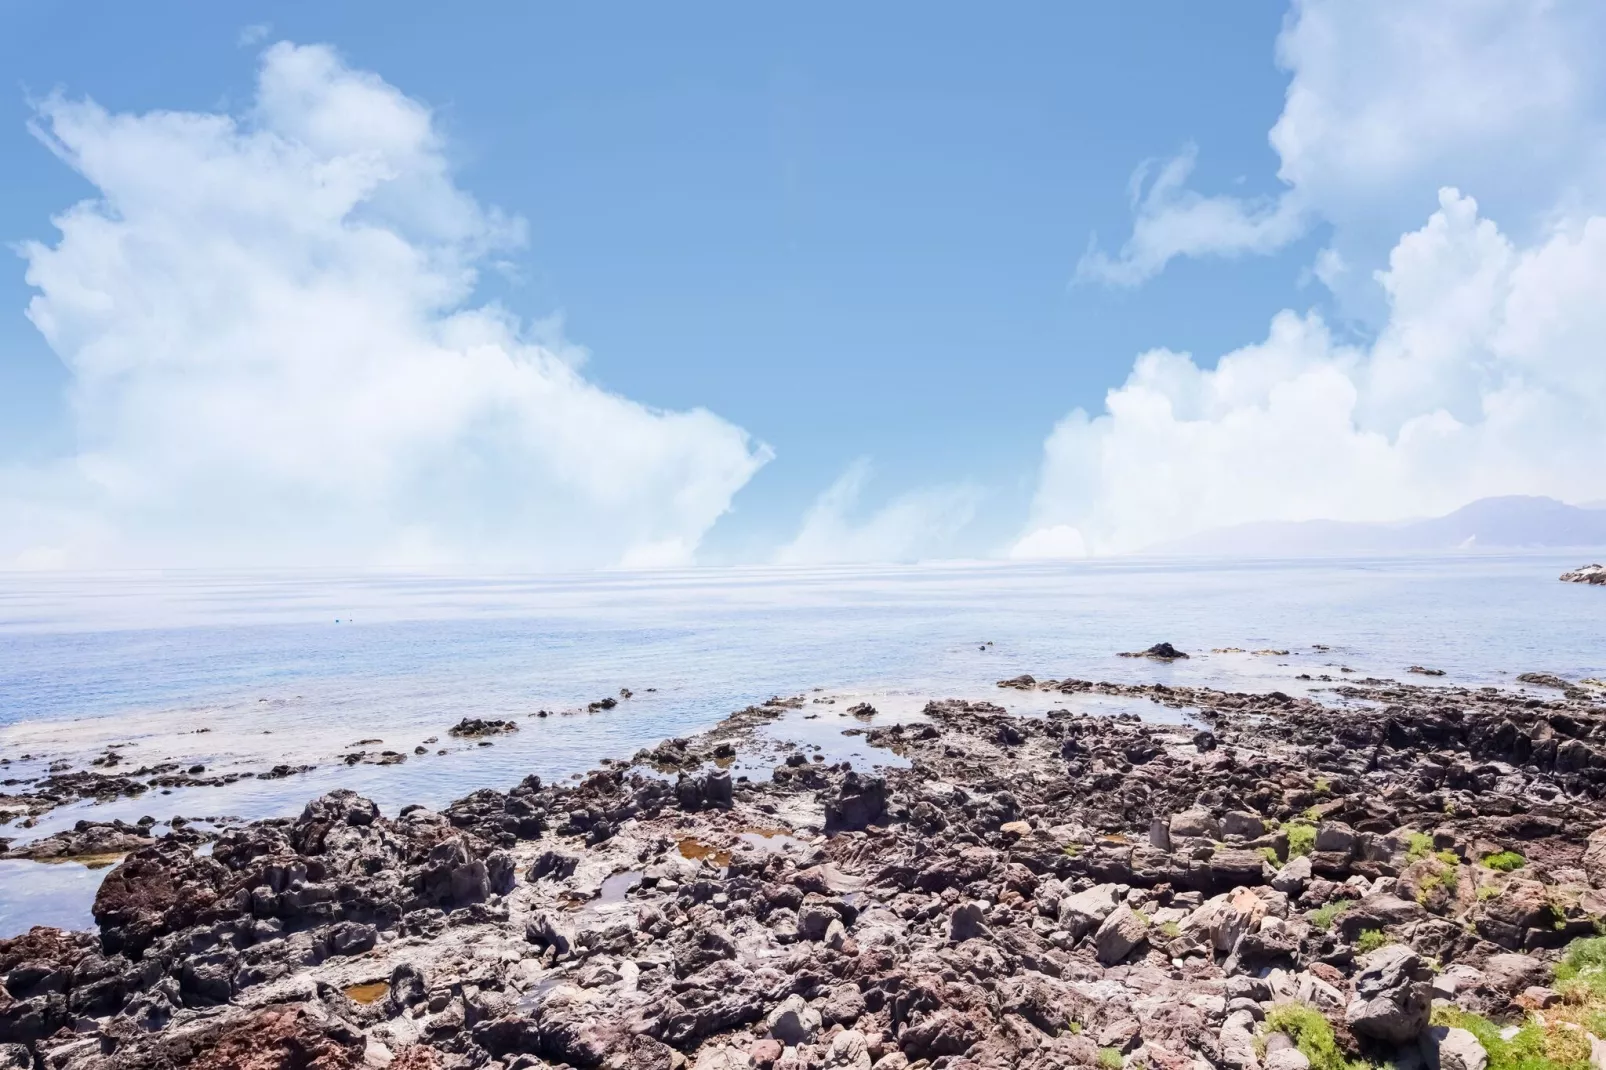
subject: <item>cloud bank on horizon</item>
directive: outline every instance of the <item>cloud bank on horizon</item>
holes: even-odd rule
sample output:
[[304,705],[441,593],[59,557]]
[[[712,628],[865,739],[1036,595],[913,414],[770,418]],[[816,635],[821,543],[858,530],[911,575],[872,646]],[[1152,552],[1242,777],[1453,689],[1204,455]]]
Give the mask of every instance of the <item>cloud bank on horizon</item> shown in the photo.
[[1324,224],[1332,234],[1313,271],[1350,313],[1369,325],[1370,342],[1346,344],[1317,312],[1280,311],[1263,339],[1202,367],[1191,355],[1162,349],[1139,355],[1127,380],[1108,393],[1102,414],[1073,410],[1048,436],[1029,524],[1010,552],[1020,558],[1125,552],[1217,527],[1264,520],[1386,520],[1442,514],[1481,497],[1532,493],[1580,503],[1606,493],[1606,138],[1606,98],[1598,49],[1606,14],[1597,4],[1485,0],[1400,5],[1381,0],[1298,0],[1278,41],[1278,60],[1292,74],[1284,109],[1270,135],[1286,190],[1277,198],[1256,200],[1200,194],[1186,186],[1196,149],[1136,175],[1132,235],[1114,256],[1093,247],[1078,266],[1077,282],[1137,286],[1177,258],[1268,253]]
[[0,564],[16,566],[465,563],[563,567],[689,564],[702,536],[771,453],[743,430],[706,411],[661,412],[599,388],[581,373],[584,352],[491,306],[468,306],[479,267],[522,238],[522,223],[483,206],[454,185],[431,112],[372,74],[349,68],[331,48],[280,43],[263,52],[255,101],[243,116],[173,112],[113,115],[92,102],[53,97],[38,106],[36,134],[99,192],[57,218],[60,242],[22,247],[34,296],[27,313],[69,369],[79,453],[52,466],[0,470]]

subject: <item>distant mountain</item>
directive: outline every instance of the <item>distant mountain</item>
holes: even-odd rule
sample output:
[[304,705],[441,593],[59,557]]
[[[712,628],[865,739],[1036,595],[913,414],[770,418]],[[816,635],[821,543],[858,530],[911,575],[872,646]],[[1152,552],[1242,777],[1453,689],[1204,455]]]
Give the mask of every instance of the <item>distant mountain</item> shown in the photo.
[[1258,557],[1316,556],[1468,549],[1573,548],[1606,548],[1606,509],[1574,506],[1546,497],[1510,496],[1480,499],[1442,517],[1389,523],[1367,523],[1320,520],[1300,522],[1259,522],[1218,529],[1150,548],[1149,553]]

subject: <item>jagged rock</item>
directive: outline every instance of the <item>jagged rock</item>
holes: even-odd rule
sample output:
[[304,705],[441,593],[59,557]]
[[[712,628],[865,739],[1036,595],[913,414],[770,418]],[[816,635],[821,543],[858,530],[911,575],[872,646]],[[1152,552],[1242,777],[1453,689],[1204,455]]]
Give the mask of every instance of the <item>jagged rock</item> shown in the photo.
[[1269,1051],[1263,1063],[1264,1070],[1309,1070],[1311,1065],[1310,1061],[1297,1047],[1289,1046],[1283,1046]]
[[838,1024],[850,1026],[866,1013],[866,1000],[856,985],[844,984],[835,987],[828,992],[820,1009],[823,1023],[828,1026]]
[[1514,995],[1531,986],[1540,984],[1549,979],[1550,969],[1546,964],[1528,955],[1519,953],[1501,953],[1490,956],[1484,963],[1482,969],[1483,981],[1488,987],[1508,995]]
[[[1593,683],[1541,693],[1348,679],[1330,681],[1345,704],[1190,687],[1034,680],[1032,692],[1093,692],[1199,709],[1214,749],[1194,747],[1195,729],[1057,710],[1022,721],[985,702],[931,702],[922,724],[849,728],[907,759],[882,781],[797,753],[785,776],[751,782],[703,780],[705,765],[785,710],[818,710],[806,697],[739,713],[715,735],[677,742],[572,782],[476,791],[437,812],[410,806],[393,819],[349,791],[314,800],[300,816],[228,828],[206,857],[195,834],[144,845],[108,875],[97,910],[101,934],[0,940],[0,1044],[25,1031],[30,1070],[183,1070],[277,994],[291,999],[330,1064],[413,1070],[555,1064],[665,1070],[701,1060],[795,1070],[906,1066],[913,1059],[983,1066],[1093,1066],[1102,1044],[1153,1070],[1300,1070],[1300,1055],[1280,1033],[1255,1054],[1255,1024],[1272,1004],[1299,1001],[1348,1020],[1364,1054],[1383,1059],[1415,1020],[1417,988],[1496,1018],[1557,998],[1541,984],[1553,951],[1606,915],[1606,894],[1581,886],[1606,874],[1606,806],[1598,742],[1606,731]],[[1284,819],[1314,807],[1318,851],[1271,869],[1263,814]],[[1437,977],[1353,955],[1366,929],[1444,965]],[[1464,858],[1453,900],[1439,886],[1449,864],[1409,858],[1423,829]],[[1418,1040],[1452,1070],[1476,1070],[1477,1056],[1448,1035]],[[787,1001],[808,1041],[787,1046],[760,1025]],[[1474,864],[1496,849],[1519,850],[1529,863],[1511,874]],[[1360,895],[1326,932],[1310,916],[1317,907]],[[686,771],[693,808],[682,812],[675,783],[641,770]],[[643,872],[626,899],[617,880],[595,896],[597,879]],[[532,880],[509,903],[515,850]],[[816,836],[822,806],[831,808],[832,836]],[[1490,941],[1535,955],[1501,958]]]
[[1257,839],[1265,833],[1265,823],[1259,815],[1244,811],[1231,811],[1223,815],[1220,825],[1222,834],[1247,839]]
[[125,854],[149,846],[156,841],[143,829],[121,821],[109,822],[79,821],[74,828],[32,841],[8,852],[0,851],[0,857],[46,861],[62,861],[79,858]]
[[837,1034],[832,1040],[826,1062],[828,1068],[847,1070],[871,1070],[872,1066],[868,1040],[862,1032],[849,1029]]
[[1137,948],[1147,942],[1149,923],[1123,902],[1100,925],[1094,936],[1094,943],[1099,961],[1107,965],[1123,961]]
[[1507,881],[1494,897],[1480,902],[1474,924],[1480,935],[1507,948],[1515,949],[1528,946],[1530,932],[1548,938],[1555,932],[1554,909],[1547,885],[1535,880],[1513,879]]
[[397,965],[392,971],[386,996],[388,1003],[399,1012],[425,1001],[428,995],[426,979],[422,971],[410,963],[403,962]]
[[820,1013],[809,1006],[802,996],[794,994],[785,999],[764,1021],[766,1032],[789,1047],[811,1042],[821,1028],[822,1021]]
[[1272,887],[1295,899],[1303,893],[1312,876],[1312,866],[1308,856],[1301,855],[1291,859],[1281,867],[1271,881]]
[[958,943],[970,939],[987,935],[989,931],[985,914],[977,903],[969,902],[957,906],[950,915],[948,930],[950,943]]
[[1178,926],[1184,935],[1196,935],[1216,950],[1224,952],[1232,950],[1243,936],[1258,926],[1266,913],[1265,903],[1246,889],[1233,893],[1225,893],[1211,898],[1187,916]]
[[1317,828],[1314,848],[1318,852],[1338,855],[1347,858],[1353,854],[1357,845],[1357,838],[1354,830],[1348,825],[1335,821],[1323,821]]
[[464,717],[460,722],[448,730],[449,735],[461,738],[481,738],[487,736],[519,731],[517,723],[511,720],[484,719]]
[[732,805],[732,784],[729,774],[723,771],[717,771],[698,776],[681,773],[674,790],[681,810],[695,811],[707,808],[726,809]]
[[1101,884],[1060,900],[1058,910],[1059,925],[1068,932],[1073,941],[1094,930],[1115,910],[1119,900],[1117,887],[1112,884]]
[[331,953],[337,955],[353,955],[372,949],[377,941],[377,931],[374,926],[350,921],[342,921],[331,927],[328,938]]
[[1606,565],[1595,563],[1564,573],[1560,576],[1560,581],[1598,585],[1606,584]]
[[967,1017],[952,1009],[943,1008],[922,1018],[905,1029],[898,1040],[904,1055],[911,1060],[931,1059],[962,1054],[975,1041],[977,1034],[974,1023]]
[[752,1065],[762,1070],[768,1070],[776,1064],[783,1054],[784,1048],[780,1042],[773,1038],[765,1037],[754,1042],[749,1048],[747,1053]]
[[1133,652],[1122,652],[1119,656],[1132,658],[1143,657],[1166,661],[1182,659],[1187,659],[1189,655],[1178,650],[1170,642],[1160,642],[1143,651]]
[[549,877],[559,880],[565,880],[572,876],[581,859],[576,856],[553,849],[547,849],[537,856],[526,874],[526,879],[534,881]]
[[1218,1043],[1221,1065],[1232,1070],[1261,1070],[1261,1064],[1256,1045],[1256,1018],[1254,1013],[1248,1010],[1237,1010],[1227,1015],[1218,1033]]
[[1592,831],[1587,838],[1586,847],[1581,863],[1591,885],[1596,888],[1606,889],[1606,825]]
[[699,1054],[693,1070],[744,1070],[751,1066],[751,1061],[747,1055],[732,1047],[721,1045],[703,1049]]
[[1462,1028],[1438,1026],[1427,1030],[1422,1034],[1421,1048],[1428,1070],[1486,1070],[1488,1063],[1487,1052],[1471,1032]]
[[863,830],[870,826],[884,823],[887,815],[887,787],[885,777],[865,776],[850,770],[844,777],[835,798],[827,800],[825,808],[825,823],[827,831],[848,830]]
[[1430,972],[1415,951],[1403,944],[1391,944],[1374,951],[1365,957],[1355,978],[1355,992],[1345,1012],[1345,1023],[1357,1034],[1388,1043],[1403,1044],[1415,1039],[1427,1025],[1431,1005]]
[[1338,916],[1334,926],[1348,940],[1354,941],[1361,932],[1371,929],[1379,930],[1425,918],[1428,914],[1419,904],[1387,893],[1368,895],[1357,902],[1348,910]]
[[1222,832],[1220,824],[1207,810],[1189,810],[1172,816],[1169,825],[1169,835],[1174,840],[1178,838],[1202,838],[1214,840],[1220,839]]
[[560,921],[549,912],[543,911],[533,916],[526,926],[526,940],[540,947],[551,947],[560,958],[571,954],[575,945],[575,934],[572,928]]

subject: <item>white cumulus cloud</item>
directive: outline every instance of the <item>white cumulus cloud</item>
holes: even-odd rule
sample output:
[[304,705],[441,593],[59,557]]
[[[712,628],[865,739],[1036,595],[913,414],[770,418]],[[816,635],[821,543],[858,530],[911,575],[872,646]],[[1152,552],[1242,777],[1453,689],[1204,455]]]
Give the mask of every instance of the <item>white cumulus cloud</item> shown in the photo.
[[1265,339],[1208,363],[1162,348],[1140,355],[1125,382],[1108,393],[1102,414],[1073,410],[1048,436],[1031,518],[1012,552],[1028,556],[1123,552],[1238,522],[1320,519],[1381,521],[1445,513],[1480,497],[1524,493],[1583,503],[1606,496],[1606,180],[1606,60],[1596,45],[1606,28],[1606,8],[1583,0],[1423,0],[1295,0],[1277,44],[1278,61],[1291,73],[1285,107],[1269,137],[1280,158],[1281,198],[1261,202],[1205,197],[1187,189],[1188,154],[1169,165],[1136,204],[1134,236],[1118,256],[1084,260],[1084,273],[1120,283],[1140,283],[1176,256],[1266,251],[1318,220],[1331,224],[1333,239],[1312,267],[1348,315],[1361,314],[1365,337],[1335,332],[1318,312],[1276,314]]
[[1527,247],[1514,246],[1468,197],[1447,188],[1427,225],[1402,237],[1376,279],[1388,301],[1387,325],[1369,346],[1341,345],[1318,315],[1284,311],[1274,318],[1266,340],[1223,356],[1214,368],[1202,368],[1188,355],[1158,349],[1140,356],[1126,382],[1108,393],[1104,414],[1073,411],[1049,435],[1031,523],[1014,552],[1030,557],[1057,546],[1099,553],[1128,551],[1214,527],[1259,520],[1385,520],[1441,514],[1482,496],[1536,494],[1581,502],[1606,495],[1606,300],[1606,217],[1593,216]]
[[981,496],[977,487],[961,484],[920,489],[901,494],[859,520],[853,516],[872,473],[869,462],[862,458],[853,462],[811,505],[796,536],[776,552],[775,561],[782,564],[909,561],[939,556],[951,551],[953,539],[973,518]]
[[99,193],[58,216],[59,242],[25,244],[30,317],[68,368],[79,452],[49,467],[0,471],[0,563],[27,565],[305,563],[489,563],[551,567],[685,563],[734,495],[771,454],[739,428],[706,411],[663,412],[601,389],[579,373],[579,351],[528,327],[495,306],[471,304],[478,265],[522,238],[522,224],[482,205],[454,184],[439,131],[429,109],[324,47],[276,44],[263,53],[255,102],[245,114],[112,113],[92,102],[52,97],[39,106],[35,132]]

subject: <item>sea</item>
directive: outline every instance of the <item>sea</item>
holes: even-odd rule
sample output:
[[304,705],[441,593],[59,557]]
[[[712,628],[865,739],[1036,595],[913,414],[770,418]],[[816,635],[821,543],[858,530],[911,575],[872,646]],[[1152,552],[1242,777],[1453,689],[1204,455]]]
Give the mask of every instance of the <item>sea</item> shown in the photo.
[[[389,813],[410,802],[438,807],[479,787],[509,787],[530,773],[560,781],[668,738],[704,731],[731,712],[776,696],[803,696],[841,708],[851,700],[906,711],[933,697],[987,698],[1007,706],[1047,701],[995,686],[1016,674],[1295,692],[1331,688],[1319,676],[1404,678],[1413,664],[1445,672],[1435,683],[1516,687],[1515,675],[1538,670],[1571,679],[1606,677],[1606,589],[1557,582],[1558,574],[1585,561],[1576,553],[1464,554],[1285,561],[1122,558],[1064,563],[955,563],[869,567],[725,568],[549,575],[331,570],[0,574],[0,793],[18,792],[57,762],[80,768],[111,750],[120,757],[109,773],[176,760],[216,774],[281,765],[314,767],[305,773],[63,806],[23,828],[20,817],[0,826],[15,845],[86,820],[188,817],[215,824],[297,813],[307,800],[339,786],[359,790]],[[0,938],[42,923],[85,928],[103,868],[0,859]],[[483,747],[448,735],[463,717],[514,721],[519,727]],[[1117,656],[1165,641],[1192,655],[1171,664]],[[407,756],[399,765],[341,758],[387,750]]]

